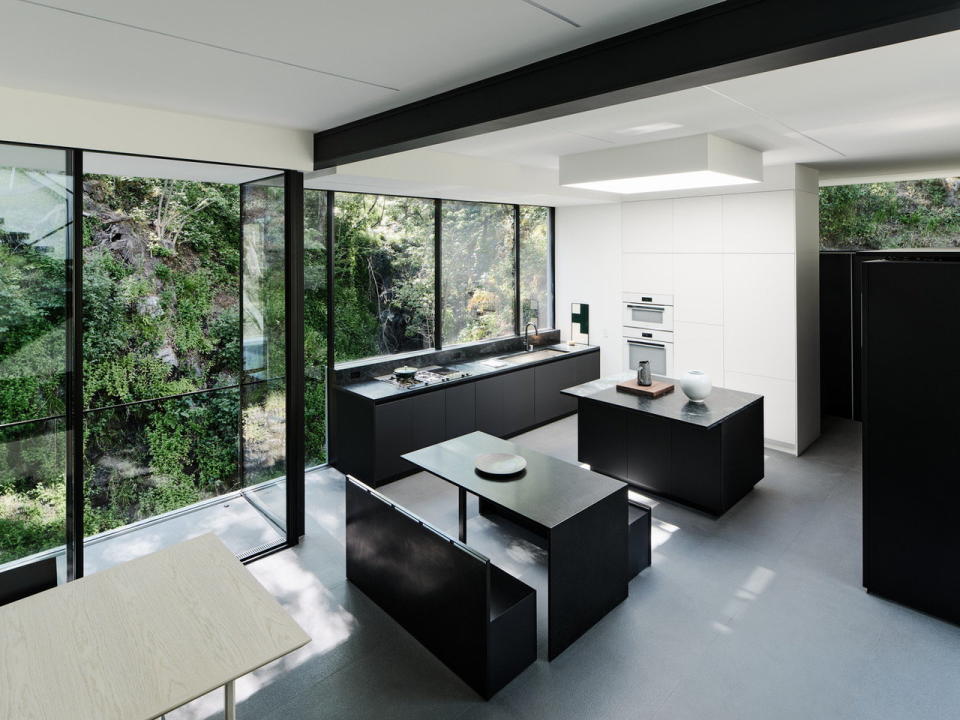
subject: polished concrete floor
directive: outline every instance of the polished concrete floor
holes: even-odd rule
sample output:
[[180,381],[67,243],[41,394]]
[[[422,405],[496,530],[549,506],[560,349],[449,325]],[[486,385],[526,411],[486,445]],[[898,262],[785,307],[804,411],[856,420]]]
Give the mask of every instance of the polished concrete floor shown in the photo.
[[[488,703],[480,699],[345,579],[343,555],[343,478],[333,471],[314,472],[307,481],[308,535],[300,547],[260,560],[249,568],[315,639],[306,648],[237,682],[239,720],[295,720],[316,718],[547,719],[615,718],[672,720],[847,719],[943,720],[960,717],[960,629],[869,595],[860,586],[861,527],[859,425],[836,421],[825,425],[824,437],[799,459],[767,450],[765,478],[750,495],[719,520],[662,501],[654,506],[654,563],[630,584],[630,597],[552,663],[546,662],[543,645],[544,553],[522,537],[471,512],[469,543],[536,588],[540,597],[541,658]],[[435,524],[456,532],[456,491],[441,481],[421,473],[384,487],[384,492]],[[573,461],[576,455],[575,416],[515,438],[518,443]],[[219,692],[168,715],[171,720],[223,717]],[[904,517],[903,533],[924,519]]]

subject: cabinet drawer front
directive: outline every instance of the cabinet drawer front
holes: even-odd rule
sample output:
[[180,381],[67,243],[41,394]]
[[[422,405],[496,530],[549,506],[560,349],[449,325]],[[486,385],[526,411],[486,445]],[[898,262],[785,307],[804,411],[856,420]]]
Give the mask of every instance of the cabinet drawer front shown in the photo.
[[472,432],[477,429],[476,418],[476,382],[471,382],[445,389],[445,439],[449,439]]

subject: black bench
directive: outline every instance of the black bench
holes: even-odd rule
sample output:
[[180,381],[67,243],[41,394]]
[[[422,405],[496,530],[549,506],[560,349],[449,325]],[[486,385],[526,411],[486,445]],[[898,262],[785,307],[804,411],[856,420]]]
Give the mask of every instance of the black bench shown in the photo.
[[49,557],[34,562],[18,566],[0,573],[0,605],[14,602],[40,592],[57,586],[57,569],[55,557]]
[[[628,550],[627,577],[629,581],[651,565],[651,508],[633,500],[628,500]],[[489,518],[503,519],[529,532],[528,540],[545,549],[545,539],[532,524],[519,515],[486,500],[479,498],[479,514]]]
[[628,579],[634,578],[643,570],[651,565],[651,509],[647,506],[629,499],[628,504]]
[[492,564],[489,559],[455,540],[349,475],[346,484],[346,577],[485,699],[490,698],[537,658],[536,591]]

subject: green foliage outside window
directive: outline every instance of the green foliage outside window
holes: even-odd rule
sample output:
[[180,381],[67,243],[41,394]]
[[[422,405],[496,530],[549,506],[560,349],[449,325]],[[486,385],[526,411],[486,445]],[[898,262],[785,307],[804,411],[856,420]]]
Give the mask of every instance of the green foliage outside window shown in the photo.
[[[83,359],[85,424],[84,533],[89,536],[283,474],[283,323],[282,223],[243,230],[239,186],[171,180],[88,175],[84,179]],[[337,193],[334,274],[337,362],[434,346],[434,201],[413,198]],[[64,258],[20,242],[0,242],[0,424],[64,414]],[[513,334],[515,241],[513,205],[443,202],[443,324],[445,345]],[[63,420],[54,419],[0,431],[0,563],[64,543],[65,508]],[[327,352],[326,193],[306,190],[304,244],[305,446],[308,466],[326,460],[326,372]],[[521,304],[523,319],[549,325],[548,209],[525,207],[521,209]],[[247,214],[267,213],[283,189],[269,186],[247,196]],[[244,367],[241,322],[246,340],[263,338],[263,372]],[[241,319],[241,242],[263,271],[244,275],[244,318]],[[241,459],[241,422],[245,447]]]
[[823,187],[820,191],[820,238],[822,247],[832,249],[955,248],[960,246],[960,178],[922,180]]

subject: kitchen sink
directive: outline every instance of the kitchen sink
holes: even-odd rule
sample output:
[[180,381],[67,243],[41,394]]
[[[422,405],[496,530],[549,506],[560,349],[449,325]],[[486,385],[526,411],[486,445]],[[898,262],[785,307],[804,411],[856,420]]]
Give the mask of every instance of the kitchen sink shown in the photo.
[[519,365],[544,360],[561,355],[566,354],[566,351],[562,350],[548,348],[527,352],[526,351],[496,358],[500,361],[509,365]]

